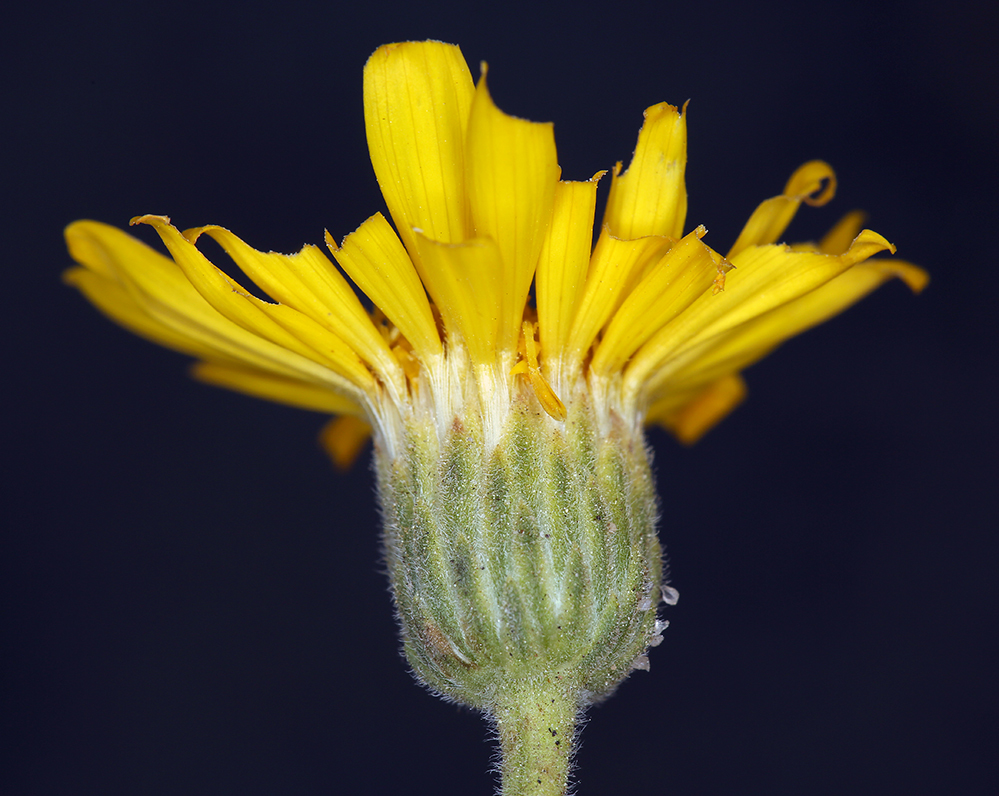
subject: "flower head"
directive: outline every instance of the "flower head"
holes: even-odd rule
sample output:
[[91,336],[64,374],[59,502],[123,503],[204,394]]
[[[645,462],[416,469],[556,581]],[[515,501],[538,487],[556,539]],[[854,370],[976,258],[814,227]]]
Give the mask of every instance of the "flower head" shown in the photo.
[[[291,255],[259,252],[220,226],[179,231],[162,215],[132,219],[155,228],[170,254],[167,258],[118,229],[88,220],[70,225],[65,234],[77,266],[65,277],[111,317],[141,335],[197,357],[196,376],[247,393],[340,416],[323,435],[336,460],[349,461],[373,429],[387,566],[407,657],[418,676],[440,694],[483,710],[495,721],[502,750],[504,793],[564,793],[578,711],[608,694],[633,670],[650,668],[645,652],[662,640],[658,605],[676,602],[676,591],[664,585],[656,498],[642,425],[657,422],[692,442],[732,409],[745,394],[739,372],[789,337],[833,316],[893,275],[919,290],[927,276],[912,264],[870,258],[894,246],[850,213],[818,245],[777,243],[801,204],[824,204],[836,191],[832,168],[816,160],[797,169],[780,195],[762,202],[726,254],[707,245],[705,226],[686,228],[686,115],[665,102],[647,109],[631,164],[612,168],[606,209],[593,244],[596,195],[603,171],[584,181],[561,181],[552,127],[514,118],[495,107],[483,75],[475,85],[458,48],[435,41],[382,46],[363,72],[365,119],[371,159],[393,223],[377,212],[339,244],[325,235],[335,264],[314,245]],[[261,300],[205,258],[196,245],[203,234],[215,239],[250,280],[274,300]],[[374,305],[369,311],[349,281]]]
[[[382,46],[370,59],[364,71],[365,122],[372,162],[394,225],[377,212],[338,245],[325,236],[338,267],[314,245],[292,255],[259,252],[222,227],[208,226],[180,232],[163,216],[139,216],[130,223],[153,225],[172,256],[168,258],[113,227],[91,221],[76,222],[65,231],[72,256],[82,265],[65,276],[110,317],[143,336],[199,358],[194,374],[206,381],[281,402],[345,416],[326,436],[331,452],[346,460],[366,433],[365,418],[388,450],[397,447],[399,423],[415,412],[434,418],[441,431],[470,408],[481,415],[487,439],[495,441],[512,401],[529,397],[557,423],[583,394],[633,423],[657,422],[692,442],[732,409],[745,393],[739,372],[789,337],[836,314],[890,277],[898,275],[917,291],[927,280],[923,272],[904,262],[869,259],[893,246],[850,213],[819,245],[777,243],[801,203],[824,204],[836,190],[831,167],[815,160],[795,171],[782,194],[761,203],[730,250],[723,254],[707,244],[703,225],[685,230],[686,114],[665,102],[647,108],[631,165],[614,167],[606,209],[593,246],[595,196],[604,171],[585,181],[561,181],[552,128],[500,112],[488,94],[485,65],[476,86],[458,48],[435,41]],[[218,241],[248,278],[275,300],[260,300],[208,260],[195,245],[203,234]],[[369,312],[343,274],[375,305]]]

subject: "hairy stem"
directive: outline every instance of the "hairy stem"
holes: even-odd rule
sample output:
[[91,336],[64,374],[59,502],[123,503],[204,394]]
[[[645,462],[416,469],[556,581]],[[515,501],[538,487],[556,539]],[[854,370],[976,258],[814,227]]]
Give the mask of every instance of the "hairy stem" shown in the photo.
[[502,796],[566,796],[568,784],[579,706],[579,690],[568,685],[556,676],[511,681],[499,692],[493,714],[501,749],[502,761]]

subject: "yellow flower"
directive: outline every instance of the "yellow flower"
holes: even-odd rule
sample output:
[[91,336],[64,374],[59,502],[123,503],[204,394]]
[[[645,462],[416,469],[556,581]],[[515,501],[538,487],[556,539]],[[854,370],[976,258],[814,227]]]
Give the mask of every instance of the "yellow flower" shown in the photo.
[[[70,252],[79,264],[65,278],[114,320],[142,336],[199,358],[193,373],[202,380],[272,400],[342,416],[325,436],[335,459],[350,460],[371,427],[390,452],[399,440],[398,425],[414,413],[431,417],[443,429],[473,401],[481,413],[487,439],[494,439],[513,400],[527,395],[559,423],[571,403],[584,395],[631,422],[662,423],[684,441],[694,441],[733,408],[745,394],[739,372],[789,337],[836,314],[894,275],[919,291],[928,277],[910,263],[869,259],[894,246],[851,213],[816,246],[777,243],[801,203],[823,205],[835,192],[834,172],[824,162],[808,162],[793,174],[781,195],[762,202],[725,255],[708,246],[703,225],[685,231],[686,114],[664,102],[647,109],[630,168],[614,167],[605,214],[593,246],[594,210],[601,171],[588,181],[561,181],[552,127],[501,113],[488,94],[485,65],[476,85],[457,46],[423,41],[383,46],[369,59],[364,72],[365,120],[371,158],[395,228],[378,212],[337,245],[325,235],[337,267],[314,245],[292,255],[259,252],[218,225],[178,232],[165,217],[146,215],[131,220],[155,228],[172,257],[166,257],[116,228],[93,221],[77,221],[65,230]],[[206,259],[195,244],[205,234],[219,242],[247,277],[275,301],[262,301]],[[343,274],[375,305],[369,312]]]
[[[382,46],[363,72],[365,120],[371,159],[393,223],[377,212],[338,245],[325,234],[335,264],[314,245],[292,255],[259,252],[225,229],[213,225],[180,232],[162,215],[133,218],[156,229],[171,257],[164,256],[120,230],[94,221],[78,221],[65,230],[70,252],[80,264],[65,277],[110,317],[145,337],[198,358],[197,377],[242,392],[339,416],[323,434],[334,460],[345,465],[373,431],[386,563],[407,658],[418,677],[441,695],[484,711],[495,723],[505,795],[565,793],[578,716],[635,670],[648,670],[647,650],[663,641],[659,603],[675,604],[678,593],[663,582],[658,509],[643,425],[659,422],[683,441],[694,441],[732,409],[746,392],[739,373],[786,339],[838,313],[894,275],[919,291],[928,277],[912,264],[870,258],[894,246],[850,213],[818,244],[778,244],[800,204],[823,205],[835,194],[835,176],[827,163],[810,161],[793,173],[782,194],[761,203],[725,255],[707,245],[704,225],[685,230],[686,120],[684,110],[663,103],[647,108],[630,168],[614,167],[604,216],[593,244],[596,195],[603,171],[584,181],[561,181],[552,127],[504,115],[491,100],[484,69],[476,86],[459,49],[436,41]],[[205,258],[196,245],[203,234],[215,239],[249,279],[274,300],[261,300]],[[351,282],[375,308],[369,312]]]

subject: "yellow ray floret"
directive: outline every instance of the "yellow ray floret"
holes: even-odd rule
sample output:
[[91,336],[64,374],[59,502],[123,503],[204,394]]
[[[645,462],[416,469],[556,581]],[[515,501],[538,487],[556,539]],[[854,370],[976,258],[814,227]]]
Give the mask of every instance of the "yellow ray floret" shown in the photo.
[[566,350],[571,367],[581,362],[600,330],[613,314],[647,266],[656,262],[673,245],[673,239],[661,236],[650,236],[625,240],[610,235],[609,227],[605,226],[595,247],[590,263],[585,285],[576,310]]
[[475,238],[462,243],[448,244],[434,241],[418,233],[416,243],[420,259],[428,270],[435,274],[433,295],[453,345],[466,344],[471,361],[476,364],[487,364],[497,361],[497,347],[500,333],[502,260],[498,247],[491,238]]
[[616,237],[630,239],[654,235],[677,239],[682,236],[687,208],[687,197],[684,180],[687,138],[685,112],[664,102],[647,108],[631,164],[624,174],[620,175],[621,163],[615,167],[604,222]]
[[600,172],[590,180],[583,182],[559,182],[556,187],[551,224],[539,256],[536,275],[536,293],[539,335],[543,349],[558,352],[566,347],[575,309],[584,288],[592,245],[593,223],[598,182],[605,172]]
[[647,422],[661,425],[673,433],[680,442],[690,445],[696,442],[709,430],[741,403],[745,398],[747,391],[745,383],[740,375],[732,374],[722,377],[697,391],[677,392],[665,397],[649,408]]
[[465,188],[465,137],[474,90],[470,72],[458,47],[437,42],[413,42],[381,46],[371,57],[364,68],[364,116],[370,154],[376,176],[397,229],[410,254],[414,252],[414,227],[435,241],[454,242],[471,237]]
[[154,227],[185,276],[206,301],[221,315],[236,324],[285,349],[328,368],[342,376],[362,390],[369,390],[373,382],[370,371],[365,368],[357,353],[335,334],[323,328],[309,317],[286,305],[269,303],[255,297],[205,258],[198,249],[163,217],[146,215],[133,219],[132,223],[147,223]]
[[342,246],[337,247],[332,236],[327,231],[326,241],[338,263],[358,286],[402,333],[420,357],[429,362],[442,353],[441,341],[423,285],[403,245],[383,215],[377,212],[343,240]]
[[[730,262],[735,268],[728,274],[724,293],[704,293],[694,301],[687,310],[667,324],[652,337],[629,365],[625,375],[626,390],[637,392],[644,389],[652,395],[663,389],[672,375],[688,364],[695,368],[697,358],[716,338],[777,307],[793,302],[877,252],[893,248],[889,242],[876,233],[865,229],[846,252],[837,256],[811,252],[797,252],[784,245],[755,246],[736,255]],[[755,347],[753,338],[743,338],[747,347]]]
[[231,364],[240,363],[288,377],[302,379],[346,395],[358,395],[357,388],[345,377],[313,360],[266,339],[224,317],[201,295],[177,264],[140,241],[113,227],[93,221],[78,221],[67,227],[65,234],[70,253],[81,266],[66,272],[66,280],[80,288],[90,300],[113,319],[140,335],[178,351],[207,360]]
[[715,293],[714,287],[731,267],[720,255],[700,241],[707,231],[701,226],[685,237],[662,256],[628,296],[614,315],[602,339],[596,348],[591,367],[596,374],[605,375],[622,371],[627,361],[660,329],[683,312],[701,296]]
[[486,84],[486,69],[483,63],[483,71],[472,106],[467,133],[466,182],[475,236],[495,240],[503,269],[498,282],[500,294],[498,345],[505,350],[514,349],[519,334],[525,303],[542,244],[548,231],[559,171],[552,125],[530,122],[504,114],[493,103]]
[[212,225],[185,231],[182,236],[195,245],[200,234],[206,234],[217,241],[247,276],[277,302],[306,317],[339,339],[385,381],[400,380],[398,365],[383,336],[378,332],[358,298],[343,277],[317,247],[307,244],[299,253],[292,255],[259,252],[222,227]]
[[331,391],[326,387],[304,380],[281,376],[271,372],[256,369],[243,365],[208,361],[195,364],[191,374],[200,381],[256,397],[308,410],[330,414],[364,415],[364,410],[361,405],[347,397]]

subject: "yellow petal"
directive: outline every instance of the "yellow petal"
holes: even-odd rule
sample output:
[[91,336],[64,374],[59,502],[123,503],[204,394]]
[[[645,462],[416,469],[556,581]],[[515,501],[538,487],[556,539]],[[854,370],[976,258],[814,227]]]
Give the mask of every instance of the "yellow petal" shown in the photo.
[[195,288],[214,309],[234,323],[282,348],[330,368],[358,387],[370,393],[374,387],[373,377],[353,350],[336,335],[323,328],[303,314],[285,305],[267,303],[249,294],[237,283],[207,260],[202,253],[163,217],[146,215],[135,219],[131,223],[147,223],[154,227],[178,265]]
[[656,235],[678,239],[682,236],[687,207],[687,197],[684,180],[687,141],[685,112],[664,102],[647,108],[631,163],[624,175],[619,175],[620,164],[615,168],[604,220],[614,236],[627,239]]
[[355,392],[356,388],[341,376],[327,368],[260,337],[227,319],[208,303],[174,262],[128,234],[112,226],[92,221],[78,221],[67,227],[65,234],[70,254],[87,269],[70,271],[66,278],[85,291],[86,295],[115,320],[155,341],[184,352],[217,360],[240,362],[288,376],[299,376],[341,391]]
[[665,254],[627,297],[613,316],[604,335],[596,349],[591,365],[593,372],[604,375],[622,370],[627,360],[663,326],[689,307],[698,297],[712,290],[729,267],[717,253],[701,242],[700,238],[707,231],[702,226],[682,239]]
[[656,394],[699,389],[704,385],[724,376],[741,370],[767,355],[783,342],[837,315],[892,277],[899,277],[915,292],[919,292],[929,280],[926,271],[904,261],[871,260],[856,265],[823,285],[793,301],[789,302],[708,341],[685,358],[687,364],[673,373],[668,379],[651,385],[652,391]]
[[[121,280],[123,264],[132,263],[138,272],[156,276],[157,280],[182,283],[186,282],[175,265],[170,260],[141,241],[116,227],[100,222],[88,220],[78,220],[68,225],[63,232],[70,256],[92,273],[111,281]],[[186,284],[192,295],[197,295],[192,286]]]
[[158,321],[146,312],[119,283],[85,268],[71,268],[63,274],[64,281],[80,290],[89,301],[112,320],[139,336],[178,352],[198,357],[218,354],[215,349]]
[[512,351],[520,334],[526,300],[544,238],[550,223],[555,190],[559,175],[552,125],[532,122],[506,115],[495,106],[487,88],[486,67],[484,63],[468,123],[466,150],[466,182],[475,236],[494,239],[500,252],[503,270],[499,284],[502,290],[498,344],[501,349]]
[[730,260],[749,247],[774,243],[778,241],[797,211],[802,201],[813,206],[820,206],[831,200],[835,194],[836,186],[835,173],[827,163],[818,160],[806,163],[797,169],[786,184],[783,195],[763,201],[750,217],[732,248],[726,256]]
[[740,253],[731,264],[736,267],[728,274],[724,293],[702,295],[687,310],[665,326],[636,354],[626,373],[626,390],[632,394],[648,384],[654,373],[655,384],[661,383],[682,367],[697,359],[702,348],[715,338],[738,326],[805,295],[858,263],[885,249],[895,250],[881,235],[864,229],[845,253],[839,256],[825,255],[815,252],[793,252],[788,246],[776,245],[753,247]]
[[192,375],[200,381],[259,398],[309,410],[332,414],[362,414],[363,410],[360,405],[346,396],[340,395],[312,382],[285,377],[250,367],[214,362],[198,362],[192,368]]
[[344,239],[341,247],[337,247],[327,231],[326,240],[339,264],[356,284],[403,334],[419,357],[426,361],[442,354],[441,342],[425,290],[409,256],[388,222],[381,213],[376,213]]
[[373,167],[393,220],[408,251],[416,253],[412,228],[418,229],[433,240],[456,243],[470,237],[464,182],[465,131],[474,92],[471,75],[458,46],[431,41],[384,45],[371,56],[364,69],[364,106],[366,133]]
[[593,223],[597,185],[602,172],[586,182],[559,182],[556,187],[551,224],[540,253],[536,275],[536,282],[538,325],[543,361],[554,360],[566,347],[572,321],[583,291],[592,245]]
[[335,418],[325,425],[320,434],[320,442],[331,458],[335,466],[342,471],[349,469],[360,453],[371,435],[372,429],[366,421],[359,417],[347,415]]
[[499,325],[501,289],[499,282],[502,274],[499,250],[494,241],[487,238],[473,239],[460,244],[444,244],[417,234],[416,242],[421,260],[428,274],[427,287],[435,304],[441,313],[448,335],[456,334],[467,345],[472,362],[477,365],[497,364],[497,344]]
[[402,373],[384,338],[377,329],[356,295],[343,277],[317,247],[308,244],[297,254],[262,253],[249,246],[237,236],[222,227],[212,225],[185,231],[183,235],[194,245],[203,232],[218,242],[246,275],[275,300],[303,314],[341,339],[386,380],[401,380]]
[[747,392],[744,380],[739,375],[727,375],[710,384],[677,409],[666,410],[668,400],[652,407],[647,416],[647,422],[660,424],[673,433],[681,443],[690,445],[696,442],[743,401]]
[[[929,273],[922,268],[908,261],[875,259],[861,264],[856,267],[862,271],[873,271],[880,274],[881,279],[873,285],[872,290],[888,278],[895,277],[900,279],[913,293],[918,294],[924,290],[929,283],[930,279]],[[857,276],[858,280],[864,278]]]
[[644,268],[659,259],[669,248],[673,242],[670,238],[652,236],[625,240],[612,236],[605,225],[592,255],[585,286],[570,333],[567,349],[570,361],[578,362],[589,348],[599,332],[637,281]]
[[926,272],[909,263],[889,260],[872,260],[855,266],[812,291],[757,318],[734,329],[726,335],[695,365],[698,370],[709,368],[741,369],[763,357],[781,343],[839,314],[892,277],[900,277],[915,292],[919,292],[929,280]]

